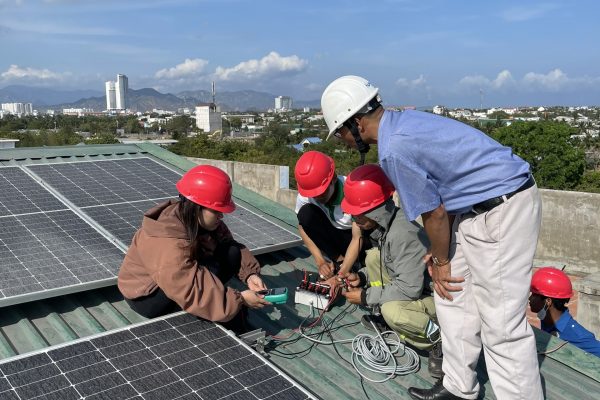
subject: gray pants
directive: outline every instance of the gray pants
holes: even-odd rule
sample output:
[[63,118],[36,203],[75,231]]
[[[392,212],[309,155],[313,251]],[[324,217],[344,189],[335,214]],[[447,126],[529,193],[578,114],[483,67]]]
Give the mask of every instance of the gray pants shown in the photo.
[[538,190],[536,186],[517,194],[502,204],[485,213],[477,215],[471,213],[458,216],[454,222],[451,249],[451,276],[466,278],[461,292],[452,292],[454,301],[442,300],[436,293],[435,302],[442,333],[443,353],[444,387],[457,396],[469,399],[476,399],[479,389],[475,369],[482,347],[491,384],[497,398],[501,400],[534,400],[543,398],[535,340],[533,331],[526,318],[526,308],[530,288],[532,264],[538,238],[541,219],[541,202]]

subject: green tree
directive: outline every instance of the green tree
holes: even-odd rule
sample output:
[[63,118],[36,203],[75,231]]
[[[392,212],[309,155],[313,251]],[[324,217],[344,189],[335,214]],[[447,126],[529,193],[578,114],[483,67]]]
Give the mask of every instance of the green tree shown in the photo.
[[571,135],[577,133],[575,129],[564,123],[548,121],[536,122],[516,122],[508,126],[495,129],[490,135],[502,144],[511,147],[515,153],[528,162],[539,186],[552,189],[574,189],[581,181],[585,168],[585,155],[583,149],[575,145],[571,139]]
[[583,176],[580,184],[576,188],[577,191],[587,192],[594,193],[600,193],[600,171],[586,171]]

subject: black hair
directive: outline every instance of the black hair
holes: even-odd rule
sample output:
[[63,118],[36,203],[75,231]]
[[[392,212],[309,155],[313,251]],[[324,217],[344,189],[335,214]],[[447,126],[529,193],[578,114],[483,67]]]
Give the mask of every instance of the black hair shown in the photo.
[[555,298],[551,298],[552,303],[555,309],[556,308],[558,311],[565,312],[563,311],[567,310],[567,306],[566,306],[570,299],[569,298],[565,299],[563,298],[559,299]]
[[197,204],[181,195],[179,195],[179,206],[178,204],[179,217],[185,228],[190,242],[188,248],[191,257],[196,257],[198,250],[198,236],[205,230],[200,224],[199,219],[201,215],[203,207]]

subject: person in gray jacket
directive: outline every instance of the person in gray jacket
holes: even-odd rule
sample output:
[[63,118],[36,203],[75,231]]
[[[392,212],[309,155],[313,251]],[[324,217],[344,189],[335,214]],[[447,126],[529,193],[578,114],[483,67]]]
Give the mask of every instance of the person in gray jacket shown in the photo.
[[394,187],[380,167],[374,164],[368,164],[357,168],[349,174],[344,185],[345,198],[342,202],[342,208],[344,212],[352,215],[354,221],[353,234],[360,235],[361,230],[373,230],[369,238],[377,245],[372,249],[367,251],[366,266],[357,272],[340,276],[347,279],[348,289],[342,293],[349,302],[380,309],[381,315],[389,327],[398,333],[400,337],[413,347],[429,351],[429,373],[438,379],[442,374],[441,367],[441,350],[440,333],[436,318],[434,301],[430,294],[424,294],[426,264],[424,259],[429,245],[426,233],[417,223],[407,221],[404,217],[402,209],[396,206],[392,198]]

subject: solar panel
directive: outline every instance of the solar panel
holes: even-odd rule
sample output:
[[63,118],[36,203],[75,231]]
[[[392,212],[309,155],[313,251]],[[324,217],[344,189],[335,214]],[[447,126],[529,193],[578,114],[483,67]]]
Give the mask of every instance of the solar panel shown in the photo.
[[[300,238],[296,235],[284,229],[242,206],[238,205],[233,213],[224,215],[224,221],[232,232],[235,240],[246,245],[254,254],[258,254],[283,248],[298,245]],[[143,214],[158,203],[167,199],[156,201],[147,201],[124,203],[102,206],[87,207],[82,210],[123,243],[129,245],[135,233],[141,225]]]
[[17,167],[1,167],[0,172],[0,306],[62,294],[67,286],[83,289],[97,287],[104,281],[115,277],[123,257],[123,252],[31,178],[22,170]]
[[143,201],[100,206],[86,207],[83,211],[124,244],[128,246],[130,244],[134,234],[140,228],[144,213],[162,200],[149,200]]
[[[81,209],[101,226],[128,247],[135,232],[140,226],[143,213],[158,203],[177,196],[175,184],[182,176],[149,158],[142,157],[133,159],[102,160],[90,162],[30,165],[26,167],[42,179],[68,200]],[[295,246],[301,243],[300,237],[244,207],[239,205],[234,213],[225,215],[224,219],[236,240],[244,244],[255,254]]]
[[172,197],[176,195],[175,184],[181,175],[148,158],[142,158],[92,161],[94,162],[82,162],[30,165],[26,167],[55,189],[68,200],[78,207],[84,207]]
[[148,400],[157,399],[258,399],[297,400],[315,398],[304,389],[219,326],[184,313],[179,313],[87,339],[53,347],[21,357],[16,357],[0,361],[0,399],[76,399],[85,398],[90,400],[139,398]]
[[22,170],[17,167],[2,167],[0,170],[0,216],[66,209],[67,207],[36,182]]
[[237,241],[244,244],[255,254],[260,254],[269,251],[295,246],[301,243],[301,238],[297,235],[276,225],[263,217],[247,209],[240,205],[237,205],[236,210],[232,213],[224,215],[224,221],[227,225]]

